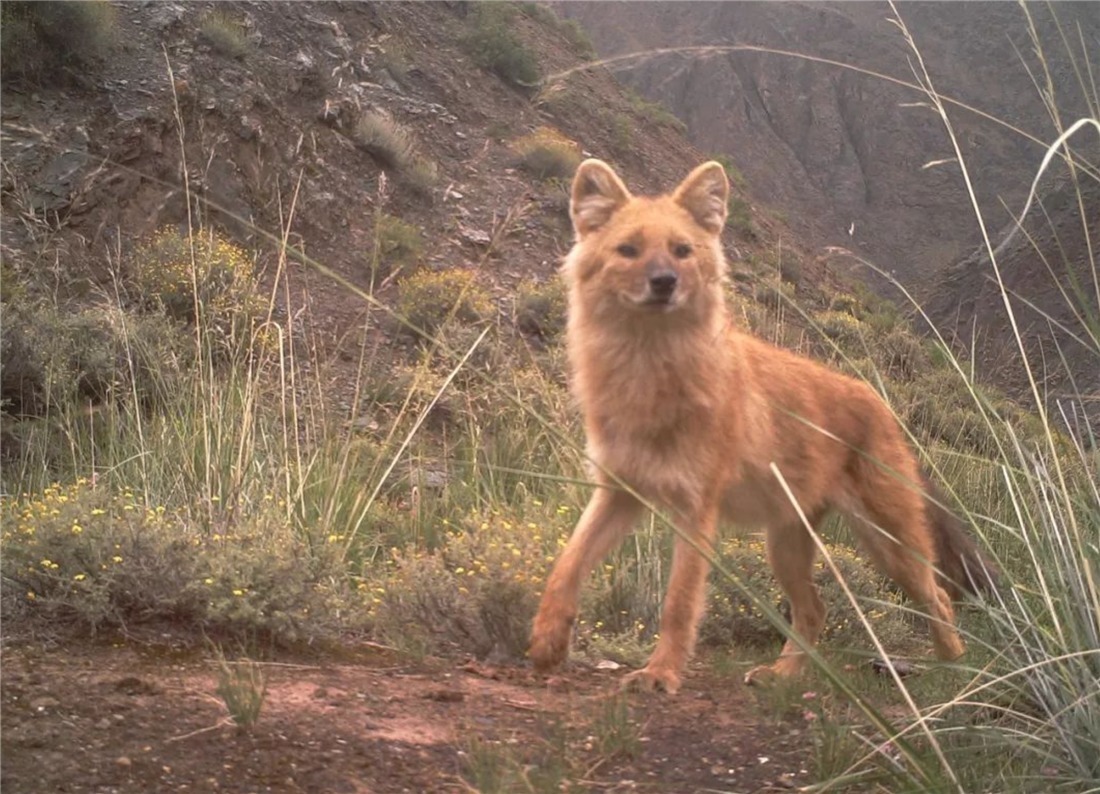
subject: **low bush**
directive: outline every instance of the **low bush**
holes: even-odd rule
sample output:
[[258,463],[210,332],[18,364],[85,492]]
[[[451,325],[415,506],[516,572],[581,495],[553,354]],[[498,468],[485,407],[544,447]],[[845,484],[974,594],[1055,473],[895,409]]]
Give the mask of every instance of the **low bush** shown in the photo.
[[53,305],[26,304],[4,308],[4,332],[0,345],[0,396],[5,400],[4,410],[15,416],[40,416],[78,406],[98,405],[112,398],[135,396],[142,401],[159,399],[175,382],[194,354],[191,338],[178,323],[158,310],[139,313],[108,305],[91,305],[74,313],[60,311]]
[[423,248],[423,237],[418,227],[395,216],[384,213],[377,215],[374,232],[375,256],[372,261],[372,273],[377,276],[385,276],[417,264]]
[[134,301],[146,307],[162,309],[171,318],[198,326],[221,348],[228,348],[248,339],[255,325],[263,315],[264,303],[257,289],[254,257],[214,230],[203,229],[187,235],[169,226],[155,233],[150,240],[138,245],[129,257],[128,268],[132,282]]
[[728,203],[728,210],[727,223],[742,240],[757,240],[757,230],[752,216],[750,204],[744,199],[739,196],[731,194]]
[[446,533],[440,546],[436,551],[413,548],[393,552],[393,569],[383,582],[375,584],[375,626],[388,641],[418,653],[435,653],[458,649],[483,657],[492,654],[495,658],[520,659],[526,652],[530,627],[537,605],[537,595],[557,551],[566,540],[559,527],[540,528],[537,523],[504,517],[495,512],[485,515],[472,513]]
[[510,26],[515,10],[505,3],[481,3],[474,6],[471,13],[473,29],[463,40],[463,45],[478,65],[494,72],[507,81],[520,85],[531,85],[536,83],[541,76],[538,62],[523,42],[515,35]]
[[565,288],[560,279],[554,278],[544,282],[529,280],[522,281],[516,290],[515,320],[517,327],[524,333],[538,338],[544,341],[553,341],[560,337],[565,328],[566,322],[567,303]]
[[82,478],[67,486],[53,485],[38,493],[0,500],[0,513],[3,517],[3,578],[6,603],[20,602],[22,610],[47,623],[75,625],[90,630],[169,620],[178,627],[226,632],[242,638],[295,642],[366,617],[366,591],[350,585],[335,542],[311,543],[279,517],[260,508],[250,516],[225,515],[216,529],[175,508],[146,504],[138,493],[124,489],[113,489]]
[[662,103],[648,100],[632,90],[628,90],[627,97],[634,111],[648,121],[658,126],[667,127],[680,134],[686,134],[687,130],[686,124],[676,116],[666,107]]
[[541,180],[571,177],[581,161],[580,147],[558,131],[548,127],[541,127],[518,140],[512,145],[518,156],[520,166]]
[[200,24],[200,33],[216,52],[231,58],[242,60],[251,52],[251,46],[246,34],[246,30],[239,20],[230,14],[220,9],[215,9],[204,16]]
[[371,111],[361,116],[350,134],[351,140],[385,168],[392,169],[401,180],[418,192],[425,193],[438,181],[438,167],[420,154],[413,133],[390,116],[379,111]]
[[524,14],[560,33],[571,45],[575,54],[583,60],[593,60],[596,56],[595,48],[587,33],[576,20],[564,19],[548,6],[535,2],[519,2],[518,7]]
[[[463,269],[455,268],[436,271],[424,269],[401,281],[398,308],[399,314],[414,326],[429,334],[433,334],[451,319],[468,324],[484,321],[492,315],[493,305],[488,293],[481,285],[475,272]],[[416,334],[411,328],[407,333]]]

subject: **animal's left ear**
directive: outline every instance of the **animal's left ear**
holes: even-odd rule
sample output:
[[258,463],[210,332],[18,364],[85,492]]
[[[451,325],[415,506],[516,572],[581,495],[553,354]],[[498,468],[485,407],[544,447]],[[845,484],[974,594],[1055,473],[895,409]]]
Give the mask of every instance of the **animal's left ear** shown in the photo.
[[698,224],[713,234],[719,234],[723,228],[727,217],[727,205],[729,193],[729,183],[723,166],[715,161],[710,161],[694,169],[673,193],[674,200],[690,212]]

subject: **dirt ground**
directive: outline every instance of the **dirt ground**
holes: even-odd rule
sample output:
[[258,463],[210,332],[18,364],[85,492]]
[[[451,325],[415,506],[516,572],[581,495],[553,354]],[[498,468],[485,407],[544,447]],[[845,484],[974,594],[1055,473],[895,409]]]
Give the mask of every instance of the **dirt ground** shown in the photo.
[[780,722],[765,714],[735,671],[724,675],[696,666],[679,695],[617,695],[617,680],[623,673],[578,664],[549,680],[522,666],[491,667],[464,661],[412,660],[366,645],[320,654],[264,661],[268,692],[260,718],[248,733],[237,729],[217,695],[218,665],[207,653],[170,641],[151,643],[131,640],[4,644],[2,664],[2,788],[4,792],[390,792],[474,791],[494,775],[477,770],[508,766],[513,774],[497,790],[530,790],[519,781],[552,778],[557,763],[561,782],[540,790],[674,792],[718,791],[751,792],[787,790],[808,783],[809,735],[796,720]]

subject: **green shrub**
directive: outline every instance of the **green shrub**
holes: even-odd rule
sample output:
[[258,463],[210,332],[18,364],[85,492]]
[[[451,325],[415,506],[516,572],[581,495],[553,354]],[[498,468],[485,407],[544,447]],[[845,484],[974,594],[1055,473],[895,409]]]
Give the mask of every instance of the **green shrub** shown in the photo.
[[204,612],[195,557],[187,524],[162,509],[147,510],[132,492],[110,493],[81,478],[70,486],[54,485],[33,496],[3,501],[4,581],[18,586],[22,597],[36,615],[51,621],[75,622],[93,630],[104,625],[119,625],[159,618],[193,622]]
[[437,271],[422,270],[401,281],[398,311],[403,318],[427,333],[433,334],[451,318],[461,323],[476,323],[490,318],[493,307],[489,295],[480,285],[478,275],[472,271],[454,268]]
[[244,27],[238,19],[221,9],[215,9],[204,16],[200,23],[200,33],[216,52],[231,58],[242,60],[250,53],[251,47]]
[[773,277],[757,285],[754,290],[755,297],[758,302],[771,311],[775,311],[794,302],[796,296],[794,286],[788,282],[784,281],[776,282]]
[[507,81],[520,85],[534,85],[540,78],[540,70],[537,61],[526,46],[511,30],[510,23],[514,15],[514,9],[503,3],[479,3],[474,6],[472,14],[473,30],[463,39],[463,45],[478,65],[494,72]]
[[565,329],[567,305],[565,289],[559,278],[555,278],[541,283],[526,279],[518,286],[516,297],[515,321],[518,328],[526,334],[548,341],[556,340]]
[[577,56],[584,60],[590,60],[596,58],[596,52],[591,40],[581,25],[575,20],[568,20],[561,17],[551,8],[536,2],[519,2],[518,7],[525,15],[558,32],[569,42]]
[[801,283],[802,273],[802,260],[790,250],[786,250],[776,257],[776,264],[780,277],[783,281],[796,286]]
[[31,319],[39,315],[26,311],[20,302],[12,307],[6,300],[0,307],[0,325],[3,329],[0,339],[0,411],[17,416],[33,416],[41,413],[46,392],[46,374],[44,356],[35,343],[33,332],[28,327]]
[[374,234],[377,256],[371,267],[376,275],[386,275],[416,264],[421,254],[423,246],[423,239],[419,228],[395,216],[380,212],[376,219]]
[[54,84],[62,83],[77,70],[86,71],[106,55],[115,38],[114,7],[105,0],[91,0],[87,2],[19,2],[8,0],[0,6],[0,65],[5,79],[25,79],[33,83]]
[[881,371],[890,377],[902,381],[909,381],[932,366],[922,341],[904,326],[900,326],[882,336],[868,336],[869,344]]
[[357,146],[367,152],[385,168],[393,169],[401,180],[418,192],[427,192],[438,180],[438,168],[434,163],[419,154],[413,134],[404,126],[389,116],[377,111],[371,111],[361,116],[349,136]]
[[614,151],[621,157],[631,152],[634,146],[634,128],[630,118],[622,113],[614,113],[611,118],[610,127]]
[[580,146],[550,127],[541,127],[518,140],[512,145],[518,156],[521,167],[540,179],[566,178],[572,175],[581,162]]
[[60,311],[52,305],[29,305],[4,308],[4,332],[0,342],[0,394],[7,403],[6,410],[14,415],[39,416],[52,411],[103,403],[108,399],[136,394],[140,400],[156,399],[172,387],[182,367],[187,366],[192,352],[191,337],[160,312],[134,313],[114,306],[92,305],[76,312]]
[[731,194],[728,203],[727,223],[737,234],[741,238],[747,240],[757,240],[757,231],[753,219],[750,205],[746,200],[739,196]]
[[827,310],[816,315],[814,320],[824,335],[835,342],[840,349],[845,352],[862,350],[863,338],[863,332],[862,323],[852,315],[845,312]]
[[839,293],[832,296],[829,303],[829,310],[848,314],[857,319],[862,320],[865,313],[864,308],[859,298],[849,293]]
[[[943,368],[919,372],[910,382],[895,383],[895,407],[905,424],[924,439],[939,440],[951,446],[982,454],[995,454],[997,449],[994,432],[982,417],[967,386],[956,372]],[[1001,422],[993,417],[994,426]]]

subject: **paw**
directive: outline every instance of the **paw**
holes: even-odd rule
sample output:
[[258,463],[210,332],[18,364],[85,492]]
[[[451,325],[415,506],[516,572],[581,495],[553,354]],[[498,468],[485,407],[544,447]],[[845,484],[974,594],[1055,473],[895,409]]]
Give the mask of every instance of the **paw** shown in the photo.
[[561,665],[566,659],[569,649],[571,629],[571,621],[552,621],[537,619],[533,631],[528,655],[537,671],[544,672],[551,670]]
[[681,687],[681,679],[677,672],[668,668],[648,666],[625,676],[621,684],[621,689],[646,692],[662,691],[668,694],[676,694]]
[[754,686],[767,686],[796,677],[802,672],[805,658],[801,654],[781,657],[774,664],[757,666],[749,671],[745,676],[744,680],[747,685]]

